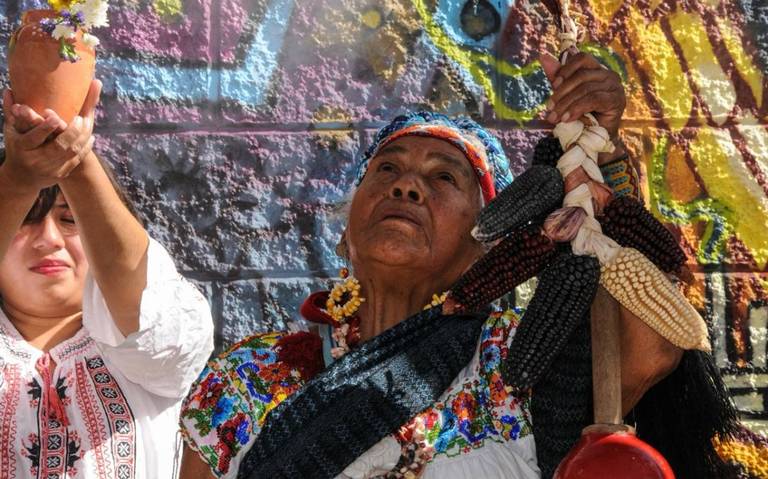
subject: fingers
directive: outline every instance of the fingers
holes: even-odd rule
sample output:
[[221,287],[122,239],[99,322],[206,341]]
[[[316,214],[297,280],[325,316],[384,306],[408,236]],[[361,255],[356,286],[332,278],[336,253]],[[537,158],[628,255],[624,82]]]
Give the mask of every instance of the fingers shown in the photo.
[[81,156],[75,156],[67,161],[63,162],[58,169],[54,172],[54,176],[59,179],[63,179],[68,177],[72,171],[80,165],[81,161]]
[[76,116],[65,130],[55,138],[51,145],[57,150],[58,154],[57,156],[63,156],[65,155],[72,156],[80,154],[79,141],[83,132],[84,125],[84,121],[82,117]]
[[31,150],[39,147],[44,144],[49,136],[54,133],[59,126],[59,118],[47,118],[26,133],[19,135],[17,145],[24,150]]
[[25,133],[31,130],[36,126],[44,122],[46,120],[30,107],[26,105],[15,104],[11,107],[12,115],[14,118],[14,126],[19,133]]
[[10,89],[6,88],[3,92],[3,112],[7,122],[10,116],[12,116],[11,111],[11,107],[14,103],[13,97]]
[[54,118],[58,121],[58,125],[55,133],[58,134],[62,133],[67,127],[67,125],[58,115],[54,110],[50,109],[44,109],[43,116],[47,119]]
[[600,84],[593,83],[589,83],[571,94],[563,102],[559,103],[546,119],[552,123],[559,121],[567,122],[575,120],[587,113],[599,111],[610,111],[617,108],[616,95],[610,91],[600,90]]
[[551,84],[555,79],[556,75],[561,66],[558,60],[553,56],[547,52],[540,53],[539,59],[543,69]]
[[[626,102],[621,78],[614,72],[603,67],[592,55],[585,53],[578,53],[569,58],[567,63],[559,68],[552,83],[553,93],[546,106],[548,111],[546,120],[551,123],[570,121],[576,120],[586,113],[595,113],[602,125],[615,130],[615,119],[620,118]],[[542,54],[542,62],[546,61]],[[547,62],[552,63],[550,58]]]
[[[553,110],[555,106],[560,104],[567,99],[570,94],[588,84],[596,84],[598,90],[606,88],[610,83],[610,72],[600,69],[596,70],[592,69],[586,69],[577,72],[568,78],[555,89],[547,105],[549,110]],[[561,115],[564,112],[560,111]]]
[[567,79],[580,70],[585,69],[604,69],[601,64],[597,61],[595,57],[587,53],[581,52],[574,55],[567,60],[567,63],[560,68],[556,76],[565,80]]
[[100,98],[102,87],[102,81],[95,79],[91,83],[88,93],[80,112],[80,116],[86,118],[95,116],[95,110]]
[[75,145],[77,150],[82,154],[82,152],[88,142],[90,138],[93,138],[92,133],[93,120],[90,116],[83,119],[82,127],[80,133],[75,141]]

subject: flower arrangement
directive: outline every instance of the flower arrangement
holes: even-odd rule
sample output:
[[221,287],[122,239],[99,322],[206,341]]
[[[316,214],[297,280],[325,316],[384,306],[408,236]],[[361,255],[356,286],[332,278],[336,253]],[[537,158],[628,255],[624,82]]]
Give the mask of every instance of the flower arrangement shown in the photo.
[[98,38],[90,33],[91,29],[109,25],[107,11],[108,7],[107,0],[48,0],[48,3],[56,13],[56,17],[40,19],[40,27],[45,32],[60,42],[59,53],[61,58],[74,63],[80,59],[76,51],[74,42],[78,30],[83,32],[82,39],[83,43],[90,48],[94,48],[100,44]]

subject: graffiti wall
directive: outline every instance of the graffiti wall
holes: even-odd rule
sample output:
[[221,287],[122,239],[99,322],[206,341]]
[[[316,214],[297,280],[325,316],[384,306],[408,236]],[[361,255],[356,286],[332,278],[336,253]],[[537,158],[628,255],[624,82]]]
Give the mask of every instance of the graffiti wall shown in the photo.
[[[542,49],[554,49],[551,21],[538,1],[477,0],[113,0],[109,27],[103,33],[97,74],[106,84],[98,120],[98,152],[110,162],[143,215],[151,234],[171,249],[181,270],[207,294],[215,314],[219,348],[251,332],[286,327],[299,320],[296,307],[309,291],[327,286],[342,264],[333,252],[344,222],[336,208],[351,186],[353,162],[381,123],[408,109],[426,108],[473,117],[499,134],[518,173],[527,166],[534,144],[548,128],[538,117],[550,92],[536,58]],[[768,5],[756,0],[640,1],[636,2],[576,0],[572,6],[586,30],[584,47],[623,77],[630,101],[624,119],[623,136],[643,176],[647,204],[675,233],[688,254],[696,280],[687,295],[712,324],[716,356],[747,419],[766,420],[768,302]],[[23,11],[40,6],[41,0],[0,0],[0,32],[6,41]]]

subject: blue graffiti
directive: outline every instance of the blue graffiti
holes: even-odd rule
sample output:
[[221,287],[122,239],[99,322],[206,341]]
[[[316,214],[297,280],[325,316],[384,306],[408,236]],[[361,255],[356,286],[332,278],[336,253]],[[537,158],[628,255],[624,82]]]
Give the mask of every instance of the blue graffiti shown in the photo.
[[274,72],[278,66],[278,60],[295,2],[291,0],[272,0],[266,10],[262,23],[255,33],[242,65],[235,69],[202,67],[186,67],[175,65],[168,66],[111,56],[99,60],[98,73],[104,83],[105,93],[141,100],[156,100],[160,99],[217,102],[223,100],[232,100],[249,105],[259,105],[263,102]]
[[[480,0],[440,0],[435,11],[435,20],[439,22],[444,30],[456,43],[478,50],[491,50],[494,46],[501,28],[506,22],[511,8],[514,4],[515,0],[485,0],[481,4]],[[462,11],[466,8],[473,9],[475,14],[480,14],[479,9],[488,9],[499,18],[498,29],[478,39],[471,37],[465,30],[461,22]]]

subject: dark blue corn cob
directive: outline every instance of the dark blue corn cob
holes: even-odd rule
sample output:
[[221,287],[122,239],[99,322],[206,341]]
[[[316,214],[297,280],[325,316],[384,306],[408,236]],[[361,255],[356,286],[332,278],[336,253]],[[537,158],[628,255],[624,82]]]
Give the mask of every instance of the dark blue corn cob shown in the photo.
[[560,158],[563,156],[564,152],[559,140],[553,136],[546,136],[538,141],[535,147],[532,162],[533,165],[545,165],[555,167]]
[[514,337],[506,360],[502,367],[502,374],[506,384],[518,390],[527,390],[536,384],[566,343],[569,337],[580,320],[589,310],[599,283],[600,267],[598,260],[594,257],[577,255],[567,252],[555,259],[539,277],[539,283]]
[[506,294],[525,281],[538,274],[555,255],[555,243],[544,234],[540,227],[533,227],[512,234],[495,246],[468,270],[451,289],[449,297],[458,307],[454,312],[475,311]]
[[533,165],[521,175],[482,210],[472,234],[478,241],[486,242],[495,240],[511,232],[524,227],[533,222],[541,221],[555,209],[562,205],[564,194],[564,184],[562,176],[556,168],[542,165]]
[[560,352],[539,381],[533,388],[531,399],[531,413],[534,419],[532,427],[536,443],[537,462],[542,474],[542,479],[551,479],[556,468],[580,437],[583,428],[593,423],[590,314],[588,310],[578,321],[575,329]]
[[685,254],[669,230],[650,213],[641,202],[629,196],[613,199],[606,207],[600,221],[604,233],[623,246],[637,249],[663,271],[670,273],[679,271],[686,261]]

